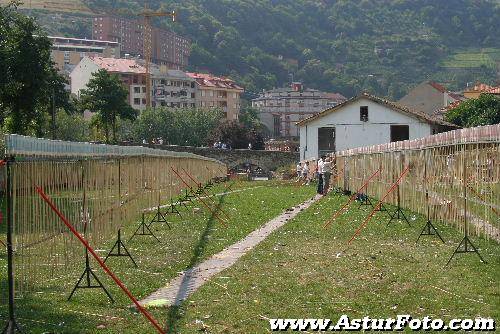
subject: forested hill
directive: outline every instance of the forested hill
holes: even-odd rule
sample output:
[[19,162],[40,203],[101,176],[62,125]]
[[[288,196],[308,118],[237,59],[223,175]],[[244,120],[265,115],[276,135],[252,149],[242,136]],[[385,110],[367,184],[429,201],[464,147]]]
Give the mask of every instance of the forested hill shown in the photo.
[[[492,83],[498,80],[498,70],[500,62],[500,1],[493,0],[149,0],[150,9],[177,10],[179,20],[173,24],[166,19],[155,21],[156,25],[166,26],[194,40],[191,61],[192,70],[209,70],[215,73],[230,75],[251,91],[283,85],[293,79],[304,81],[309,87],[341,92],[349,96],[364,90],[394,98],[400,97],[410,87],[426,79],[436,80],[456,89],[469,82],[479,79]],[[134,0],[83,0],[93,10],[129,13],[141,11],[144,1]]]

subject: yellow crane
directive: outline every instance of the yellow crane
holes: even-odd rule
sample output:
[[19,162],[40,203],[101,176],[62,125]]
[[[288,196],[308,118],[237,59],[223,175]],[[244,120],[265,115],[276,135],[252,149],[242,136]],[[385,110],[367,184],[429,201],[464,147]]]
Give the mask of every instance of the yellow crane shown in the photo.
[[151,107],[151,99],[152,95],[151,88],[151,75],[150,71],[151,67],[152,49],[152,32],[151,19],[155,17],[162,17],[171,16],[174,23],[176,19],[176,15],[175,11],[169,12],[154,12],[149,10],[146,5],[143,12],[138,14],[144,18],[144,34],[143,47],[144,57],[146,72],[146,107],[149,108]]

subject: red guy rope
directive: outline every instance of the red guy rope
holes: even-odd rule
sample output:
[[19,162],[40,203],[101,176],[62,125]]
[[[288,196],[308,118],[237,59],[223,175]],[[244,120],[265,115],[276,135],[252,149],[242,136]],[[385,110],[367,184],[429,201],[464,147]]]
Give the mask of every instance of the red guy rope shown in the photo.
[[132,301],[138,309],[150,322],[154,326],[158,332],[162,334],[166,334],[156,321],[140,304],[137,300],[125,286],[104,263],[91,247],[85,238],[81,236],[68,220],[67,220],[45,193],[42,188],[37,186],[36,189],[39,194],[42,198],[51,208],[59,217],[62,221],[70,230],[80,241],[92,255],[103,269],[114,281],[125,293]]
[[[475,190],[472,186],[468,185],[466,186],[472,191],[474,195],[481,199],[486,204],[487,202],[485,198]],[[500,215],[498,211],[492,206],[490,206],[491,210],[498,216]]]
[[[219,220],[224,227],[227,227],[227,225],[222,218],[221,218],[212,210],[208,204],[195,193],[194,194],[199,201],[211,212],[213,216]],[[191,188],[186,182],[180,175],[172,166],[171,168],[172,170],[186,187]]]
[[[197,185],[202,189],[203,193],[205,193],[212,203],[217,204],[215,200],[213,200],[212,196],[211,196],[202,188],[201,187],[201,183],[198,183],[196,179],[189,174],[185,169],[181,167],[181,168],[186,175]],[[228,219],[230,219],[229,215],[226,213],[220,208],[219,207],[219,211]]]
[[408,165],[403,171],[402,173],[397,180],[389,189],[367,217],[359,227],[351,238],[348,242],[349,245],[354,239],[361,231],[371,219],[375,213],[380,207],[382,203],[389,194],[396,189],[396,188],[407,173],[409,172],[410,166]]
[[381,170],[381,168],[380,168],[372,174],[366,181],[356,192],[351,195],[349,199],[330,219],[324,226],[324,228],[327,228],[342,212],[357,196],[360,191],[365,188],[368,184]]

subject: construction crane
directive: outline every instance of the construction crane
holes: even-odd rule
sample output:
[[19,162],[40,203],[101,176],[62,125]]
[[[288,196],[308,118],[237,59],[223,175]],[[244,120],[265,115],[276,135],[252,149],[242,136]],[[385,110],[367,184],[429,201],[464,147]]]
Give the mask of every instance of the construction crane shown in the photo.
[[151,75],[150,71],[151,69],[152,47],[152,32],[151,19],[155,17],[162,17],[171,16],[174,23],[176,19],[176,15],[175,11],[169,12],[156,12],[150,11],[145,4],[145,8],[143,12],[138,14],[144,18],[144,34],[143,47],[144,57],[146,72],[146,107],[149,108],[151,107],[151,100],[152,96],[151,87]]

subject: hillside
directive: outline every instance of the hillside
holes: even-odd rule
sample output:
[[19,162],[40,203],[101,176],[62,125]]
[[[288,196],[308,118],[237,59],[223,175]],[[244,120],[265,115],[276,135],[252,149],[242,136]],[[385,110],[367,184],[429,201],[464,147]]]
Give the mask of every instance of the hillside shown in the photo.
[[[80,0],[25,0],[21,2],[20,8],[26,9],[54,11],[62,12],[75,13],[83,13],[90,14],[91,12],[87,6]],[[7,5],[11,0],[0,0],[0,5]]]
[[[284,84],[292,78],[302,80],[310,87],[339,92],[349,96],[365,90],[392,98],[399,98],[412,86],[426,79],[432,79],[443,83],[452,89],[457,89],[472,81],[480,80],[492,83],[498,80],[500,45],[500,2],[491,0],[449,0],[445,1],[423,0],[233,0],[149,0],[150,7],[154,9],[176,10],[179,15],[177,24],[158,19],[154,24],[168,27],[191,38],[193,43],[190,70],[208,70],[218,74],[230,75],[252,92]],[[58,29],[64,34],[90,38],[90,25],[81,23],[89,21],[83,17],[79,20],[71,17],[72,25],[59,20],[56,28],[48,12],[40,11],[36,14],[52,34]],[[141,10],[143,1],[133,0],[81,0],[95,12],[136,13]]]

